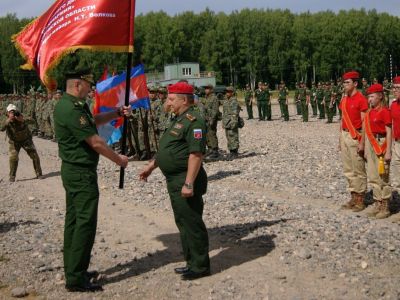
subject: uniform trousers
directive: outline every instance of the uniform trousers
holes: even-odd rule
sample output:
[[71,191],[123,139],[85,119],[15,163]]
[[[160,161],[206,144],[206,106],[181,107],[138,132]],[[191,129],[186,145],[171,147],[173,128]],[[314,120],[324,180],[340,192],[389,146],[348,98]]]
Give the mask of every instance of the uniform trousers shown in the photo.
[[201,168],[194,184],[194,196],[187,198],[182,197],[181,190],[186,178],[186,173],[181,174],[174,176],[166,176],[167,180],[167,187],[170,198],[176,224],[179,231],[184,257],[188,267],[191,271],[198,272],[202,272],[210,270],[209,249],[209,243],[207,230],[202,218],[204,204],[202,196],[205,192],[207,187],[207,176],[203,168]]
[[341,155],[343,166],[344,174],[348,181],[348,190],[351,192],[361,193],[365,193],[367,189],[367,180],[365,164],[364,160],[357,152],[359,141],[352,138],[349,132],[342,130],[340,138]]
[[392,147],[392,162],[391,160],[392,166],[391,170],[392,172],[391,181],[393,189],[399,193],[400,193],[400,141],[394,141]]
[[97,219],[99,195],[96,167],[83,167],[63,162],[61,169],[61,176],[64,188],[66,192],[66,209],[64,233],[64,270],[67,285],[83,285],[87,279],[85,275],[89,266],[91,251],[94,243],[97,224]]
[[[365,143],[365,152],[367,160],[367,176],[369,184],[372,186],[373,194],[373,198],[378,201],[390,198],[392,193],[392,189],[389,183],[389,177],[390,167],[385,161],[385,173],[381,176],[378,171],[379,165],[379,158],[376,154],[368,138],[366,138]],[[383,138],[379,140],[380,146],[386,140]]]

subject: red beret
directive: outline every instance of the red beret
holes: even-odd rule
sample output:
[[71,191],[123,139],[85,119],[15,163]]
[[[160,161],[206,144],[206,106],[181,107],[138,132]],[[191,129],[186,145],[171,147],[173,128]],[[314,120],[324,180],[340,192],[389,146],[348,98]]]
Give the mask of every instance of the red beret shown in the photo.
[[367,94],[369,95],[374,93],[383,92],[383,86],[380,84],[374,84],[370,86],[367,90]]
[[400,84],[400,76],[396,76],[398,77],[394,77],[393,80],[393,84]]
[[359,73],[355,71],[350,71],[352,72],[348,72],[344,74],[343,75],[343,80],[352,79],[359,79],[360,77]]
[[178,83],[171,85],[168,88],[168,93],[173,94],[193,94],[194,92],[193,86],[185,82],[178,82]]

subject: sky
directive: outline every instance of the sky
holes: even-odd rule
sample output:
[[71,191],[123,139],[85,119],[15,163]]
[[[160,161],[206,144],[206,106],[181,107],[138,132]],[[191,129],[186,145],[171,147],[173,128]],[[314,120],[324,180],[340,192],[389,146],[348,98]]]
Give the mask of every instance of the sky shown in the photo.
[[[208,0],[190,0],[136,0],[136,10],[137,14],[162,10],[171,15],[186,11],[192,11],[199,12],[205,10],[207,7],[213,11],[218,12],[224,12],[228,13],[234,10],[240,10],[244,8],[255,8],[288,9],[295,13],[307,11],[314,12],[328,10],[336,11],[343,10],[347,10],[353,8],[357,9],[364,8],[368,10],[375,9],[379,12],[385,12],[400,17],[400,9],[399,0],[383,0],[379,1],[373,0],[337,0],[333,1],[309,0],[282,0],[278,1],[274,0]],[[26,17],[35,17],[41,15],[55,1],[51,0],[0,0],[0,16],[4,16],[8,13],[16,13],[17,17],[21,18]]]

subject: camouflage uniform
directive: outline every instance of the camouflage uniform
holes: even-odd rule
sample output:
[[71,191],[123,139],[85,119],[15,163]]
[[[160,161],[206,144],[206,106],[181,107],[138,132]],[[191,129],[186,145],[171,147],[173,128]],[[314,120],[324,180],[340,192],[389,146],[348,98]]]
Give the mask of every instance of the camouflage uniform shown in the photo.
[[313,81],[310,91],[310,101],[312,109],[313,115],[313,117],[316,117],[318,113],[317,111],[317,107],[316,94],[317,88],[314,82]]
[[326,83],[325,91],[324,92],[324,96],[325,110],[327,117],[327,123],[332,123],[333,121],[333,117],[334,113],[332,99],[332,91],[329,83]]
[[37,152],[33,142],[31,133],[27,125],[24,121],[21,122],[16,120],[12,121],[6,120],[0,129],[0,131],[6,131],[7,136],[9,139],[9,156],[10,171],[9,175],[10,177],[10,181],[15,181],[16,174],[18,165],[19,155],[20,149],[23,148],[27,153],[32,160],[35,171],[38,178],[42,176],[42,172],[40,164],[40,160]]
[[207,147],[210,149],[214,156],[218,154],[218,146],[217,129],[217,125],[220,118],[219,104],[219,100],[213,92],[209,92],[211,93],[207,95],[203,99],[202,103],[204,106],[204,117],[206,121],[207,130],[206,137],[207,143]]
[[282,80],[278,93],[278,101],[280,106],[281,114],[282,114],[285,121],[289,121],[289,113],[288,108],[287,99],[289,92],[283,81]]
[[[223,105],[223,110],[222,125],[225,130],[227,140],[228,144],[228,149],[230,152],[230,158],[233,158],[237,156],[239,147],[239,127],[238,129],[239,121],[239,117],[240,107],[238,102],[236,98],[231,94],[227,94],[224,100]],[[233,93],[233,88],[227,88],[227,91],[232,91]]]
[[307,88],[304,83],[301,82],[298,91],[298,98],[300,102],[301,106],[301,111],[303,122],[308,122],[309,112],[308,105],[309,101],[309,97],[308,93]]
[[250,88],[250,86],[247,86],[245,91],[244,92],[244,98],[247,112],[248,116],[248,119],[253,119],[253,115],[252,98],[252,92]]
[[318,87],[316,93],[316,99],[318,107],[319,113],[319,119],[325,119],[325,114],[324,97],[324,89],[322,85],[322,83],[318,83]]
[[300,93],[300,88],[298,83],[296,82],[295,88],[295,92],[294,96],[296,107],[296,111],[297,115],[301,115],[302,114],[301,109],[301,102],[299,97]]

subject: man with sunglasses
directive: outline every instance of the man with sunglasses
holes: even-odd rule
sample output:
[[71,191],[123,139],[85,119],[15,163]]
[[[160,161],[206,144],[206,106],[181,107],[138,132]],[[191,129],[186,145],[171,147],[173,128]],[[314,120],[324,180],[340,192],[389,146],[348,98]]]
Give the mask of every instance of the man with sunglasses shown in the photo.
[[356,212],[365,209],[364,199],[367,188],[367,178],[364,157],[362,135],[362,125],[365,114],[368,109],[368,101],[357,89],[360,76],[358,72],[353,71],[343,74],[344,94],[339,107],[342,112],[342,119],[340,129],[340,136],[339,145],[341,152],[341,156],[343,164],[344,174],[348,181],[348,189],[351,194],[351,198],[342,208],[347,209],[351,209]]

